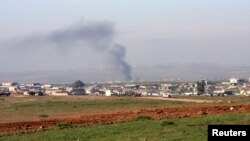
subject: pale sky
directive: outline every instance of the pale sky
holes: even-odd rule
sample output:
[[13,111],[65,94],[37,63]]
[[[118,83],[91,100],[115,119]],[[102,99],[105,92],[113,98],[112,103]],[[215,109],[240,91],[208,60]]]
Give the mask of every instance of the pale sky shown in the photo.
[[[7,44],[12,44],[20,40],[24,40],[31,36],[39,34],[48,34],[54,31],[66,28],[82,22],[89,22],[108,21],[114,24],[115,28],[114,42],[125,46],[127,51],[125,58],[126,61],[133,66],[138,65],[152,65],[170,63],[204,63],[235,64],[245,64],[250,65],[249,57],[250,51],[250,0],[146,0],[0,0],[0,63],[2,64],[1,71],[38,70],[47,67],[46,69],[72,69],[88,67],[105,66],[102,58],[103,56],[88,49],[84,50],[82,54],[76,49],[67,55],[67,53],[58,55],[48,52],[56,50],[38,50],[40,57],[32,56],[29,58],[22,59],[23,56],[27,56],[35,50],[27,51],[30,48],[14,49],[19,47],[14,47],[9,51],[5,51],[12,46]],[[81,60],[74,63],[71,61],[76,59]],[[44,46],[40,45],[41,49]],[[25,63],[28,59],[28,64]]]

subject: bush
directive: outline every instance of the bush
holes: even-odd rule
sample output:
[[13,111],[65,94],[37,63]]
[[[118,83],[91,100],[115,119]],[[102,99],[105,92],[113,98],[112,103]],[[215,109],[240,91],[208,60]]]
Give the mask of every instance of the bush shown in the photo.
[[44,118],[48,117],[48,115],[42,114],[43,115],[39,115],[39,117],[43,117]]
[[139,116],[134,120],[139,121],[151,120],[152,118],[149,116],[145,115],[141,115]]
[[70,127],[71,125],[72,124],[66,121],[62,121],[62,122],[57,123],[57,127],[60,129],[64,129]]
[[161,126],[166,126],[172,125],[176,124],[172,121],[168,120],[165,120],[161,122]]

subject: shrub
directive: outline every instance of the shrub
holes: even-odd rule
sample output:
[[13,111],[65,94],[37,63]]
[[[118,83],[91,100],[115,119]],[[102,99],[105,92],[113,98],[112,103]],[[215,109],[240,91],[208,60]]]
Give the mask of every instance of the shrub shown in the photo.
[[44,114],[40,115],[39,116],[39,117],[43,117],[44,118],[48,117],[48,115]]
[[161,122],[161,126],[166,126],[172,125],[176,124],[172,121],[168,120],[165,120]]
[[72,124],[66,121],[62,121],[62,122],[57,123],[57,127],[60,129],[64,129],[70,127],[71,125]]
[[145,115],[141,115],[139,116],[134,120],[139,121],[151,120],[152,118],[149,116]]

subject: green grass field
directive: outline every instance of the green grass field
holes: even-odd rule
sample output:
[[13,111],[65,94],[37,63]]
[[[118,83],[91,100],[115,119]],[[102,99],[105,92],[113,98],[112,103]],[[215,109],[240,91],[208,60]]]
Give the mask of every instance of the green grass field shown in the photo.
[[[169,140],[167,141],[187,140],[198,141],[207,140],[207,125],[219,123],[220,124],[250,124],[250,113],[226,113],[228,114],[202,116],[198,117],[190,117],[179,119],[152,120],[147,117],[141,117],[134,121],[111,124],[99,124],[87,127],[77,125],[73,128],[63,128],[68,126],[67,123],[61,123],[44,131],[25,133],[20,132],[12,133],[0,133],[0,140],[21,141],[46,141],[50,140],[53,141],[57,140],[62,141],[75,141],[79,140],[108,141],[112,140],[131,141],[137,140],[140,141],[154,141]],[[57,97],[46,96],[42,97],[32,96],[26,97],[0,97],[0,108],[1,112],[0,117],[0,122],[10,122],[23,121],[38,120],[56,117],[57,116],[71,115],[88,114],[134,110],[154,108],[177,107],[182,106],[205,105],[215,104],[213,103],[201,103],[183,102],[145,99],[130,97],[113,97],[91,96],[79,96]],[[249,103],[250,98],[245,96],[214,97],[198,96],[177,96],[174,98],[212,100],[216,103],[218,100],[223,101],[219,104],[227,104],[229,100],[232,103]]]
[[0,122],[26,121],[33,120],[37,120],[49,118],[57,116],[87,114],[123,111],[144,109],[151,108],[155,108],[172,107],[181,106],[198,105],[195,103],[191,103],[170,101],[154,100],[137,98],[129,97],[113,97],[91,96],[77,96],[59,97],[45,96],[41,97],[35,96],[30,96],[26,97],[0,97],[0,112],[1,110],[0,118]]
[[188,141],[207,141],[207,124],[250,124],[250,113],[228,113],[226,114],[214,115],[194,117],[190,117],[178,119],[149,120],[142,120],[127,122],[105,125],[96,125],[87,127],[83,127],[79,126],[74,128],[59,129],[57,126],[52,129],[47,130],[47,131],[31,133],[18,133],[6,135],[1,134],[0,140],[7,141],[5,140],[12,141],[77,141],[79,138],[79,141],[181,141],[185,140]]
[[[144,109],[153,108],[175,107],[179,106],[206,105],[203,103],[179,102],[175,101],[154,100],[137,98],[131,97],[115,97],[93,96],[74,96],[60,97],[46,96],[40,97],[36,96],[20,97],[6,97],[2,96],[0,99],[0,112],[1,110],[0,119],[0,123],[7,122],[22,121],[33,120],[37,120],[49,118],[57,116],[88,114],[123,111]],[[242,96],[216,97],[198,96],[172,96],[176,98],[195,99],[200,99],[211,100],[215,101],[222,100],[221,104],[230,102],[234,103],[246,103],[250,102],[250,97]],[[208,103],[205,104],[208,105]]]

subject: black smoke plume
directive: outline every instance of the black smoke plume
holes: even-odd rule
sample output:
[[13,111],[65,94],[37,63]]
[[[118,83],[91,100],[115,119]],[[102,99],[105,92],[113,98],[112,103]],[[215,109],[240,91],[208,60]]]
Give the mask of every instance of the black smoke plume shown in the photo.
[[124,46],[115,43],[114,39],[115,35],[114,26],[112,23],[105,21],[101,22],[90,22],[78,24],[67,28],[54,31],[47,34],[37,35],[30,37],[25,38],[19,41],[13,45],[9,44],[12,48],[16,48],[20,46],[25,50],[37,48],[41,48],[44,46],[51,45],[52,47],[56,47],[59,51],[62,50],[66,51],[70,49],[75,46],[81,47],[82,46],[90,48],[97,53],[102,53],[106,56],[109,61],[109,65],[111,65],[119,74],[123,76],[123,79],[128,80],[132,80],[131,73],[131,68],[129,64],[125,61],[126,49]]

